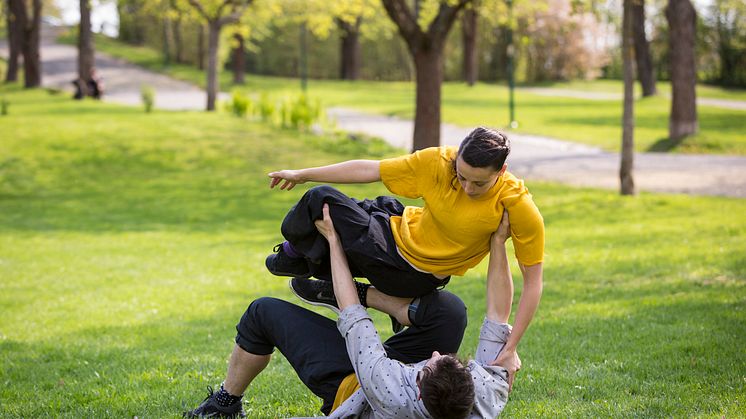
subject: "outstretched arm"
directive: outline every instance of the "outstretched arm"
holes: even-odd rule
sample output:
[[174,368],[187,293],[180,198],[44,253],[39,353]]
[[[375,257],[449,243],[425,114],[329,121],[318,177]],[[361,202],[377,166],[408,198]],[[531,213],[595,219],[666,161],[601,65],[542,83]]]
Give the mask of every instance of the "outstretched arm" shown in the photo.
[[330,259],[332,276],[334,293],[340,310],[344,310],[348,306],[360,304],[358,296],[343,248],[334,228],[329,212],[329,208],[328,204],[324,204],[323,209],[323,219],[315,221],[315,224],[320,233],[327,239],[330,247]]
[[290,190],[297,184],[308,182],[343,183],[369,183],[381,180],[380,169],[380,162],[376,160],[352,160],[344,162],[320,167],[308,168],[297,170],[281,170],[267,174],[271,178],[270,189],[280,184],[280,189],[285,189]]
[[[497,231],[492,236],[491,244],[490,263],[488,269],[487,300],[487,319],[499,322],[507,322],[511,311],[513,291],[513,284],[507,259],[507,253],[505,249],[505,242],[510,235],[509,220],[506,212]],[[528,327],[540,302],[542,291],[542,275],[543,265],[539,263],[531,266],[519,265],[523,274],[524,284],[512,332],[502,351],[493,364],[502,366],[508,370],[510,387],[512,385],[515,374],[521,367],[521,362],[517,352],[517,346]]]

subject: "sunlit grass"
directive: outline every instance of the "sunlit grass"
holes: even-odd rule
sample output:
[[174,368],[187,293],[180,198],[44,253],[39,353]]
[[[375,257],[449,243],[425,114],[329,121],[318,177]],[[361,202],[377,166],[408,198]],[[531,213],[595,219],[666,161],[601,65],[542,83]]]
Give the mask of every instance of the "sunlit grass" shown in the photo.
[[[515,132],[541,135],[598,146],[613,151],[620,150],[622,105],[621,100],[594,100],[559,97],[549,97],[518,90],[515,95],[515,115],[519,125]],[[700,132],[678,144],[672,144],[668,139],[668,122],[670,110],[670,83],[659,82],[660,96],[635,100],[635,146],[638,151],[670,151],[688,153],[746,154],[745,111],[698,106]],[[414,84],[407,82],[312,80],[308,84],[309,94],[322,100],[323,106],[344,106],[368,112],[411,118],[414,114]],[[506,128],[509,120],[508,88],[503,85],[480,83],[472,88],[458,82],[448,82],[443,84],[442,101],[443,121],[467,127],[482,125]],[[158,52],[150,49],[125,45],[108,38],[97,38],[97,49],[121,57],[157,71],[162,71],[201,86],[205,85],[204,73],[189,65],[165,65]],[[221,88],[226,91],[238,88],[256,96],[263,91],[277,98],[296,93],[300,88],[299,80],[253,75],[247,75],[245,86],[233,86],[231,73],[225,71],[220,76]],[[598,80],[591,82],[580,81],[552,84],[557,88],[621,93],[621,81]],[[746,101],[746,92],[701,85],[697,88],[699,97],[725,98]]]
[[[576,81],[546,84],[549,86],[564,89],[593,92],[610,93],[616,93],[621,95],[623,91],[623,83],[619,80],[596,80],[592,81],[576,80]],[[746,101],[746,89],[728,88],[702,84],[698,84],[696,88],[697,97],[701,98]],[[666,95],[671,95],[671,84],[667,81],[656,81],[656,88],[659,94]],[[635,95],[642,95],[640,83],[635,83]]]
[[[283,279],[269,275],[262,263],[280,237],[279,225],[285,212],[302,194],[304,186],[289,192],[269,191],[265,173],[272,169],[316,165],[357,157],[380,158],[399,151],[275,129],[224,114],[154,112],[53,96],[43,91],[3,87],[0,92],[14,103],[11,115],[0,118],[0,383],[0,417],[176,417],[202,400],[206,386],[221,383],[238,320],[252,299],[269,294],[295,302]],[[538,313],[519,350],[524,364],[505,414],[523,417],[691,416],[742,417],[746,415],[746,206],[746,200],[647,194],[625,199],[612,192],[544,184],[529,184],[548,228],[544,296]],[[319,405],[279,353],[244,398],[250,418],[316,415]],[[460,354],[472,356],[484,310],[485,263],[447,287],[462,297],[469,308],[469,327]],[[387,192],[381,185],[343,186],[354,197],[370,197]],[[378,328],[390,335],[387,319],[376,313]],[[521,288],[519,269],[513,264],[517,290]]]

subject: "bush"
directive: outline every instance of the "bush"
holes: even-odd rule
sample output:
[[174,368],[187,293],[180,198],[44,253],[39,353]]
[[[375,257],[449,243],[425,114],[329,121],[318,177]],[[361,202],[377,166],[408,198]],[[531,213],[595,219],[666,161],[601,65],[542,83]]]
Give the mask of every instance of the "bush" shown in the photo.
[[251,100],[246,96],[239,91],[237,90],[232,93],[232,100],[228,103],[228,107],[233,114],[238,117],[244,118],[247,114],[252,105]]
[[153,88],[147,85],[143,85],[141,88],[141,97],[146,113],[150,113],[153,108],[155,97],[155,92]]
[[260,96],[257,110],[262,121],[265,122],[271,122],[274,115],[276,106],[269,98],[268,94],[264,91]]
[[281,108],[282,124],[285,127],[291,127],[300,130],[305,130],[311,127],[312,124],[320,120],[321,112],[320,102],[318,100],[313,103],[311,103],[306,95],[302,93],[295,99],[289,98],[283,101]]

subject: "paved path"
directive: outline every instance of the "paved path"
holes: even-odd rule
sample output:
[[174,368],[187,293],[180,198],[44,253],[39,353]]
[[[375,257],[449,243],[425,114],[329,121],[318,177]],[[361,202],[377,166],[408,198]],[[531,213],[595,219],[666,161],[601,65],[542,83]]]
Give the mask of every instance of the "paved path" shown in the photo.
[[[147,85],[155,90],[155,107],[170,110],[203,110],[206,106],[206,93],[197,86],[146,70],[127,62],[97,52],[95,65],[99,74],[103,78],[105,89],[104,101],[133,105],[141,105],[141,87]],[[77,47],[70,45],[64,45],[56,43],[57,34],[61,29],[57,27],[43,26],[41,51],[42,63],[42,83],[44,87],[59,89],[73,93],[72,80],[77,79]],[[7,44],[3,40],[0,44],[0,56],[7,57]],[[222,94],[222,99],[228,95]]]
[[[512,149],[508,162],[510,171],[525,179],[557,181],[572,185],[618,189],[619,154],[606,152],[598,148],[539,136],[511,133]],[[660,192],[746,197],[746,156],[688,155],[656,153],[635,153],[635,182],[640,190]],[[411,148],[413,122],[391,117],[367,114],[343,108],[330,108],[329,112],[343,130],[370,134],[383,138],[392,144],[407,149]],[[444,124],[441,130],[441,144],[457,145],[471,129]]]
[[[510,170],[521,178],[556,181],[572,185],[618,189],[619,154],[602,151],[597,148],[543,137],[511,133],[513,151],[509,159]],[[746,197],[746,157],[733,156],[689,155],[654,153],[637,153],[635,157],[635,180],[639,189],[648,191],[741,197]],[[140,104],[139,93],[141,85],[146,84],[156,89],[156,107],[168,109],[204,109],[206,94],[195,86],[163,76],[101,54],[97,54],[97,66],[106,84],[105,100],[124,104]],[[328,111],[342,129],[381,137],[395,146],[410,150],[413,127],[412,121],[332,107]],[[71,89],[70,81],[76,78],[76,47],[56,44],[51,29],[44,31],[42,50],[44,86]],[[443,144],[458,144],[470,129],[443,124],[441,138]],[[0,55],[7,55],[7,47],[0,42]]]
[[[578,98],[590,100],[622,100],[624,95],[620,93],[604,92],[593,92],[565,89],[546,88],[536,87],[521,87],[520,90],[534,94],[545,96],[563,97]],[[746,110],[746,101],[711,98],[705,98],[697,97],[697,104],[727,109]]]

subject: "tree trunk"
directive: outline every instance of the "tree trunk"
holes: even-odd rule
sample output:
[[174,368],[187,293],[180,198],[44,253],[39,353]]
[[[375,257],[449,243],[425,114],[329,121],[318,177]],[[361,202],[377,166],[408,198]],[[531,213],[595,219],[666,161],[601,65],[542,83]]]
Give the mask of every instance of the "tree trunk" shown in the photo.
[[21,2],[10,0],[6,0],[6,16],[7,34],[9,53],[5,78],[5,82],[16,82],[18,79],[19,58],[21,51],[21,26],[18,22],[18,18],[16,15],[16,9]]
[[18,8],[19,14],[19,21],[23,26],[22,30],[23,36],[21,42],[21,47],[24,60],[24,86],[27,88],[37,87],[41,85],[40,39],[41,19],[42,0],[32,0],[32,14],[30,20],[23,0],[19,0],[22,6]]
[[476,82],[478,77],[477,32],[478,15],[475,9],[475,6],[464,10],[462,18],[463,63],[463,79],[469,86],[473,86]]
[[91,15],[90,0],[80,0],[80,18],[78,42],[78,79],[79,87],[83,96],[88,96],[87,82],[91,77],[94,64],[94,57],[93,40],[91,28]]
[[413,55],[416,69],[416,109],[414,125],[413,147],[412,151],[440,145],[440,117],[441,87],[443,76],[442,46],[433,49],[421,50]]
[[233,51],[232,63],[233,65],[233,80],[234,84],[244,84],[244,77],[246,65],[245,44],[244,39],[242,35],[238,33],[234,34],[234,38],[237,44]]
[[209,33],[208,34],[208,45],[207,80],[207,111],[214,111],[216,102],[218,86],[218,56],[219,40],[221,25],[215,21],[210,21],[208,24]]
[[694,134],[698,129],[695,88],[696,84],[695,45],[696,11],[689,0],[669,0],[665,12],[669,25],[669,43],[671,85],[672,89],[671,112],[669,122],[669,137],[673,140],[679,140],[688,135]]
[[172,59],[171,48],[170,34],[171,30],[171,18],[167,16],[163,18],[162,27],[163,25],[163,41],[163,59],[166,66],[170,65]]
[[354,24],[348,22],[342,19],[337,19],[338,25],[342,33],[341,39],[340,78],[344,80],[357,80],[359,76],[360,60],[361,50],[360,52],[359,31],[361,20],[359,16]]
[[175,54],[175,61],[180,64],[184,63],[184,52],[182,40],[181,29],[181,24],[182,18],[180,12],[174,22],[173,29],[174,46]]
[[440,122],[441,88],[443,77],[443,50],[446,38],[461,9],[472,0],[460,0],[456,2],[441,2],[437,14],[431,22],[429,27],[425,32],[421,29],[417,21],[417,16],[419,12],[419,1],[415,0],[414,14],[405,0],[381,0],[388,15],[398,28],[400,34],[407,44],[415,65],[416,79],[416,104],[413,141],[413,151],[427,147],[440,145]]
[[205,70],[205,49],[204,47],[205,43],[204,24],[199,23],[199,27],[197,44],[197,66],[199,70]]
[[633,29],[632,2],[635,0],[623,0],[623,9],[622,38],[623,72],[624,86],[623,125],[621,159],[620,171],[621,191],[621,195],[631,195],[635,194],[633,175],[634,143],[634,94],[633,90],[634,84],[633,51]]
[[651,96],[656,94],[656,83],[650,50],[649,43],[646,38],[645,25],[645,0],[634,0],[632,6],[632,18],[634,41],[634,52],[637,68],[637,75],[642,88],[642,96],[645,97]]

